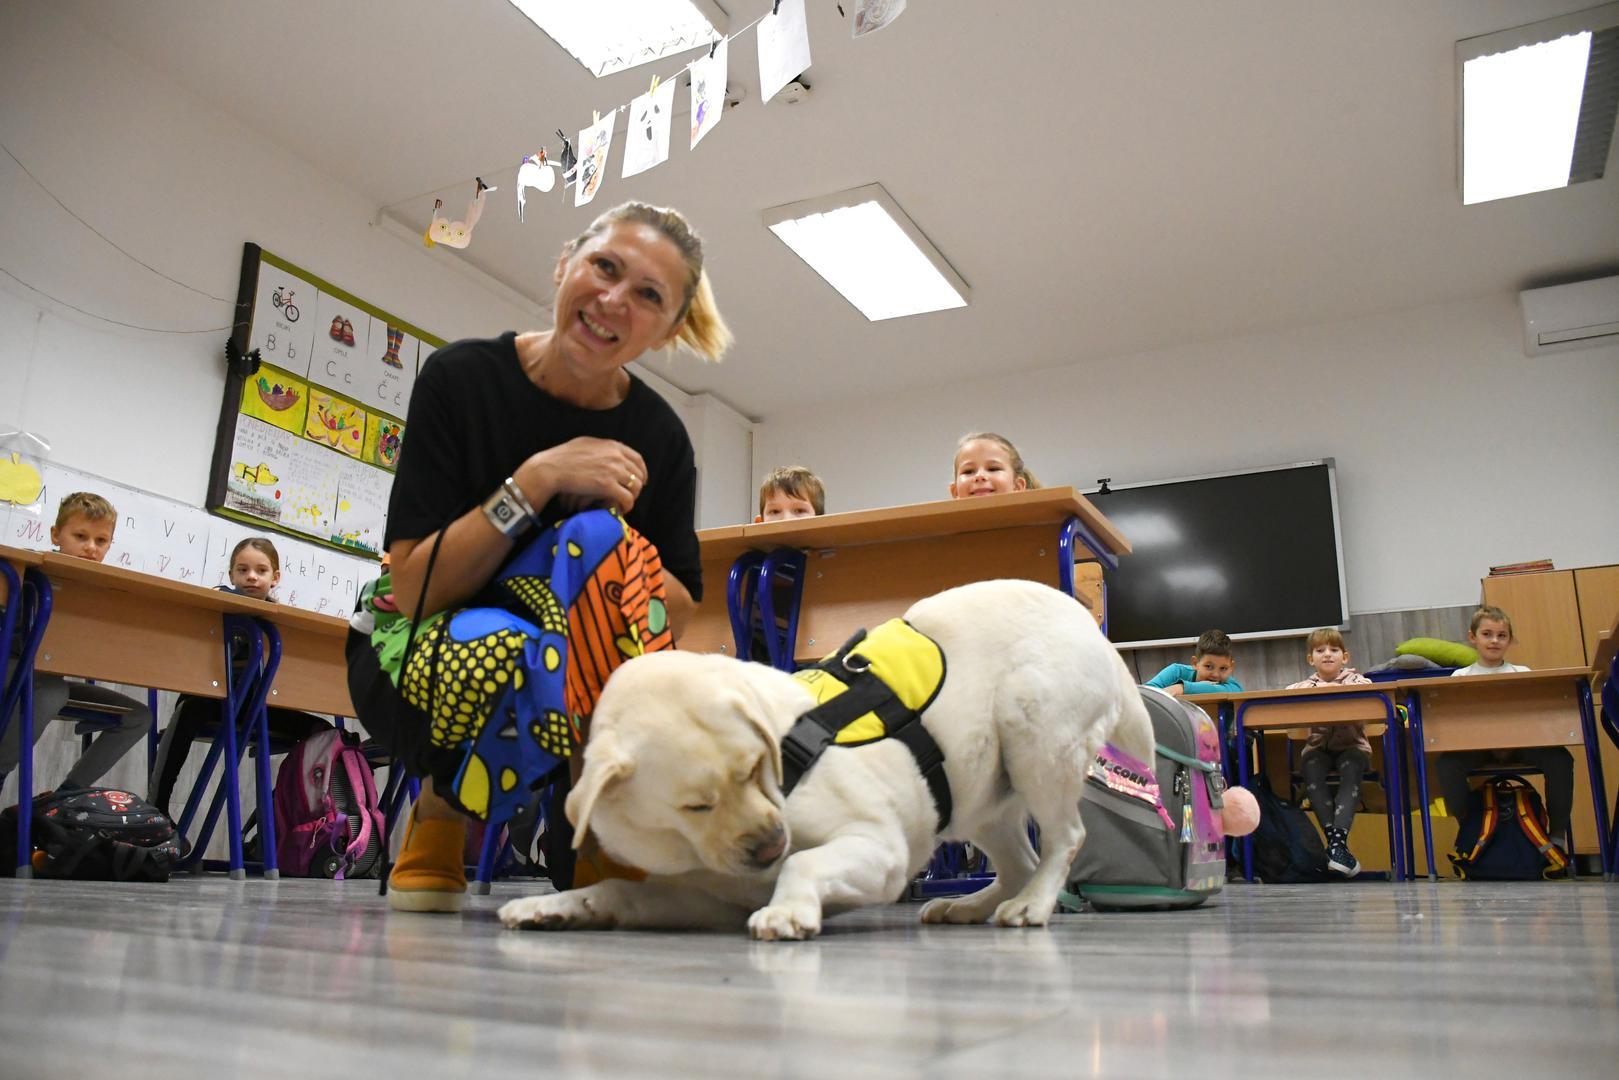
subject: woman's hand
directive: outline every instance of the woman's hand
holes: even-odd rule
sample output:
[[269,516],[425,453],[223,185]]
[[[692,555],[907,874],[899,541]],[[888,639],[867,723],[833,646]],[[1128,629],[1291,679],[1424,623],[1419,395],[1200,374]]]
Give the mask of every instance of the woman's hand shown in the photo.
[[644,487],[648,471],[645,462],[636,450],[615,440],[587,437],[579,437],[535,454],[514,471],[513,477],[536,510],[558,496],[581,505],[602,505],[615,507],[622,513],[629,513]]

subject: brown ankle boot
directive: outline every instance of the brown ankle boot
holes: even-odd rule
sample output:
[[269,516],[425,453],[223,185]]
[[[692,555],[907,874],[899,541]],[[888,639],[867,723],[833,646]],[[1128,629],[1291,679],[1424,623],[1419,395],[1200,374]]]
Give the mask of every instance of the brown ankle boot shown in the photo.
[[466,880],[462,859],[466,823],[461,819],[418,819],[414,805],[408,818],[398,861],[394,864],[389,879],[388,900],[391,909],[401,911],[457,913],[461,911],[465,900]]

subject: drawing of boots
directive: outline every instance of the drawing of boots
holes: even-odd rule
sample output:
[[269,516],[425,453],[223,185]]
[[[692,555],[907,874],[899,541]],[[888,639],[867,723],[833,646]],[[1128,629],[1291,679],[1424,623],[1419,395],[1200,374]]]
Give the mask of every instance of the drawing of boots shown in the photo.
[[388,344],[385,354],[380,358],[383,363],[399,369],[403,367],[399,352],[402,345],[403,329],[389,325],[387,329]]

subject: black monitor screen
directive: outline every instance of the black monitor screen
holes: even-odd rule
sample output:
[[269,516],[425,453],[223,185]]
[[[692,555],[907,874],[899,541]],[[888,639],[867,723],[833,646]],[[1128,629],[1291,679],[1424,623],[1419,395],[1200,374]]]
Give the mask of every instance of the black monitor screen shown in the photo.
[[1333,471],[1330,462],[1317,462],[1252,472],[1122,488],[1088,496],[1133,545],[1133,553],[1120,559],[1119,570],[1107,574],[1109,637],[1119,645],[1191,641],[1209,627],[1232,634],[1279,634],[1347,623]]

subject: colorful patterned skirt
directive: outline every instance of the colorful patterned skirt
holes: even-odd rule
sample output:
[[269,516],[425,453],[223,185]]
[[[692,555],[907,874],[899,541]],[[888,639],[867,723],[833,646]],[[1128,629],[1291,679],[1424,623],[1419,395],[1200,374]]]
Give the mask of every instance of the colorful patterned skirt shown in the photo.
[[396,610],[387,574],[365,590],[348,639],[349,685],[359,721],[415,775],[432,777],[435,792],[474,818],[498,823],[510,817],[584,741],[591,712],[610,673],[627,658],[673,646],[665,605],[661,560],[655,547],[611,511],[582,512],[545,530],[508,563],[482,597],[498,604],[452,610],[423,618],[412,639],[409,614]]

